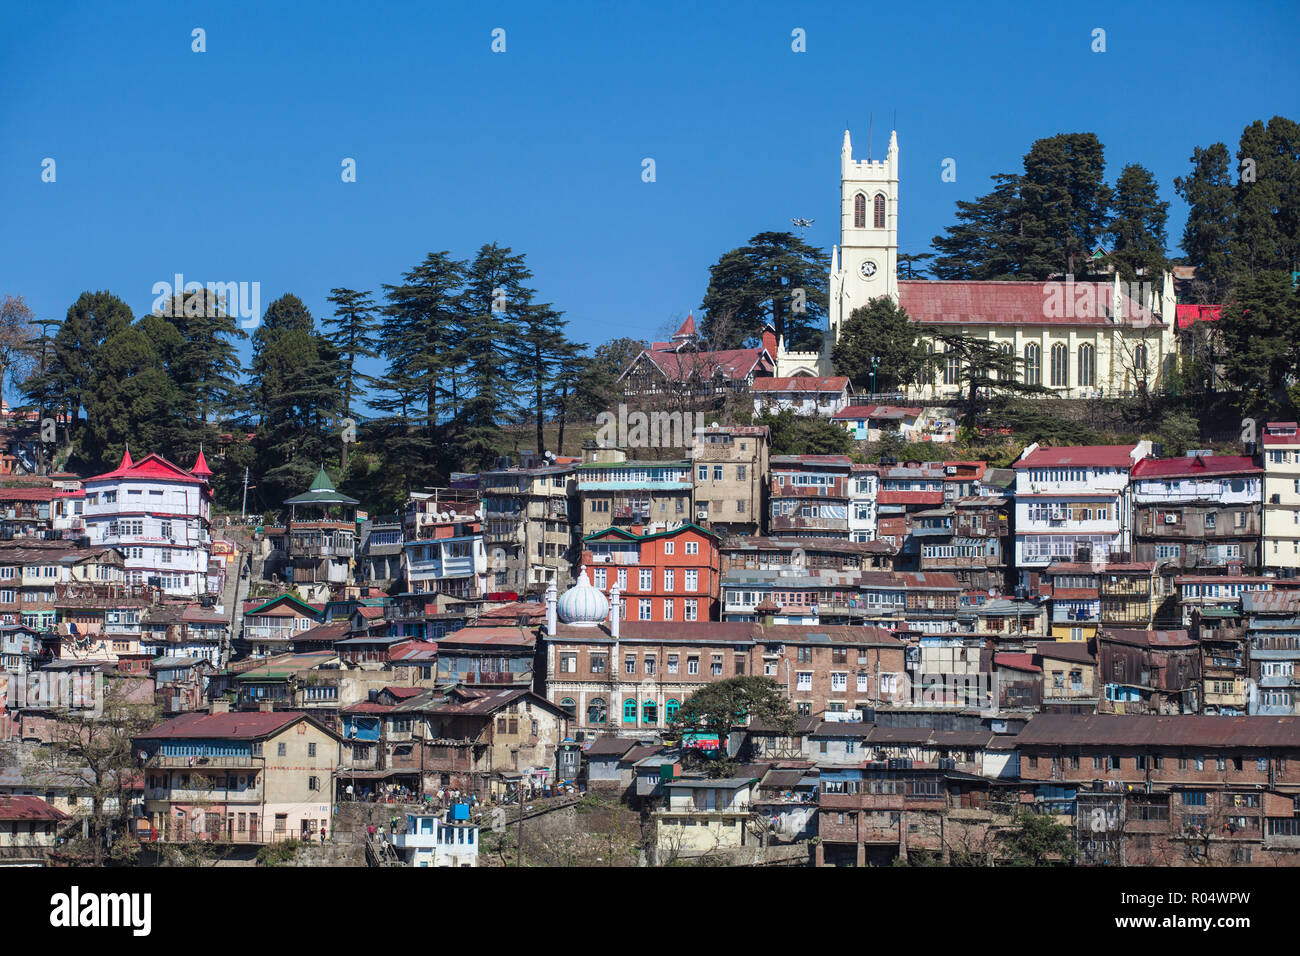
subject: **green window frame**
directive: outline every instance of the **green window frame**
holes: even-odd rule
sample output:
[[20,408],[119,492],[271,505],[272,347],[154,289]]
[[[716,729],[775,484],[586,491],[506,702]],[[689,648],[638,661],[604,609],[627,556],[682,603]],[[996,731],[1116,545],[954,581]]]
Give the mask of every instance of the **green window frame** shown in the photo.
[[666,702],[665,709],[665,715],[666,721],[671,722],[675,720],[680,707],[680,702],[675,699],[670,699]]
[[643,703],[642,712],[643,710],[643,722],[650,725],[658,723],[658,709],[657,702],[653,700],[648,700]]
[[626,699],[624,704],[623,713],[623,722],[626,724],[636,724],[637,720],[637,702],[633,699]]

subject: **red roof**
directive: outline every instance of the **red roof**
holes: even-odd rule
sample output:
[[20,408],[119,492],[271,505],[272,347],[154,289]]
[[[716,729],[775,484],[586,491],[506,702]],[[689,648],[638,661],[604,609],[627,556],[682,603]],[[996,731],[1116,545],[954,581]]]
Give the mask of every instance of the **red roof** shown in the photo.
[[[936,281],[928,280],[907,280],[898,282],[900,305],[917,324],[1004,325],[1079,325],[1112,326],[1114,322],[1104,313],[1112,301],[1113,287],[1111,282]],[[1127,296],[1122,294],[1122,310],[1125,323],[1138,328],[1161,324],[1150,311],[1142,308]]]
[[674,338],[681,336],[694,336],[697,334],[696,325],[693,316],[693,312],[690,312],[674,336]]
[[404,699],[420,695],[427,692],[429,688],[388,685],[382,689],[388,694],[399,699]]
[[[1266,447],[1272,446],[1300,444],[1300,433],[1295,422],[1270,422],[1266,424],[1261,443]],[[1289,430],[1290,434],[1273,433],[1273,430],[1284,431]]]
[[731,380],[743,379],[755,372],[766,355],[769,362],[770,358],[761,347],[714,351],[696,351],[677,352],[669,345],[663,348],[646,350],[643,354],[671,381],[684,381],[695,375],[707,378],[718,375]]
[[841,376],[825,377],[796,376],[792,377],[776,377],[756,379],[751,391],[789,391],[841,393],[849,386],[849,377]]
[[1132,463],[1132,454],[1136,446],[1124,445],[1103,445],[1099,446],[1078,446],[1040,447],[1015,463],[1014,469],[1061,466],[1105,467],[1129,467]]
[[1189,327],[1197,321],[1216,321],[1220,319],[1223,305],[1216,305],[1177,304],[1176,309],[1176,327],[1181,330]]
[[26,501],[43,502],[50,501],[65,494],[52,488],[40,487],[1,487],[0,492],[0,501]]
[[308,717],[304,712],[285,711],[255,712],[204,713],[200,712],[183,714],[156,726],[138,737],[145,740],[210,738],[249,739],[265,737]]
[[202,449],[200,449],[195,463],[191,471],[193,475],[201,477],[211,477],[213,474],[207,464]]
[[86,479],[87,482],[125,478],[173,481],[190,484],[204,484],[201,479],[157,454],[150,454],[137,463],[133,462],[127,450],[117,469]]
[[1212,474],[1262,474],[1262,469],[1254,464],[1254,460],[1248,456],[1229,456],[1209,455],[1205,456],[1190,456],[1178,458],[1144,459],[1134,465],[1131,472],[1132,478],[1171,477],[1187,477]]
[[1030,672],[1041,672],[1042,668],[1032,662],[1033,655],[1026,653],[1004,652],[994,654],[994,662],[996,666],[1004,667],[1015,670]]
[[10,822],[17,821],[27,822],[42,821],[58,821],[69,819],[69,816],[38,797],[26,795],[0,795],[0,821]]

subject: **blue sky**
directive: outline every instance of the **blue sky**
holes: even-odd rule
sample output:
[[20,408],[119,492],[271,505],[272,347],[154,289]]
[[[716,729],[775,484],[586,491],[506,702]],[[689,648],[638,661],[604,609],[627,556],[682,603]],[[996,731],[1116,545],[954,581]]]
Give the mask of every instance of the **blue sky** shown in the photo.
[[[930,239],[952,221],[954,202],[986,192],[991,173],[1016,170],[1033,140],[1060,132],[1096,131],[1105,147],[1110,181],[1128,161],[1150,167],[1171,207],[1170,246],[1175,254],[1185,212],[1172,187],[1196,145],[1236,141],[1244,124],[1278,114],[1300,119],[1300,23],[1292,3],[1093,5],[1075,11],[1047,5],[688,3],[617,4],[91,3],[15,4],[0,6],[0,294],[23,294],[40,317],[60,318],[83,289],[110,289],[143,315],[160,280],[258,281],[262,306],[293,291],[321,318],[332,286],[378,290],[436,249],[468,257],[484,242],[497,241],[527,255],[540,297],[566,312],[574,339],[595,343],[617,335],[652,337],[700,304],[711,262],[758,231],[788,229],[795,215],[815,219],[807,239],[827,248],[837,240],[838,162],[843,129],[850,127],[859,159],[867,147],[868,113],[874,113],[874,158],[881,158],[895,122],[901,147],[900,242],[903,252],[927,252]],[[344,157],[357,160],[357,182],[340,181]],[[957,182],[940,181],[941,162],[957,160]],[[206,30],[206,53],[190,50],[195,27]],[[506,30],[506,52],[490,51],[494,28]],[[56,183],[40,180],[45,157],[56,160]],[[793,29],[805,30],[807,52],[791,51]],[[645,157],[656,160],[656,182],[641,181]],[[1106,53],[1090,51],[1097,27],[1106,30]]]

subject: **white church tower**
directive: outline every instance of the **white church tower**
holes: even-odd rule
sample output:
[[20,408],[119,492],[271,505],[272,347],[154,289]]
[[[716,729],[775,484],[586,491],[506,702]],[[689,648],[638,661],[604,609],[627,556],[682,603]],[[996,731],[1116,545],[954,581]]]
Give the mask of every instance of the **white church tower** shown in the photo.
[[828,327],[821,354],[785,352],[784,342],[779,343],[776,374],[780,377],[799,375],[831,375],[833,371],[830,355],[842,325],[856,309],[881,296],[889,295],[897,302],[898,200],[898,146],[896,132],[892,132],[884,161],[853,160],[850,132],[845,130],[841,158],[841,232],[839,245],[833,247],[829,279]]

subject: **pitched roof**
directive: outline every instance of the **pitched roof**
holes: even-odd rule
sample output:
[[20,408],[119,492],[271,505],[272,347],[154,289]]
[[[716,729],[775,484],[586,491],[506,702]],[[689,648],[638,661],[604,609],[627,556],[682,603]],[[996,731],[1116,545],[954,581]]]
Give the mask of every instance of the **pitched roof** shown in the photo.
[[187,484],[204,484],[204,480],[159,455],[151,453],[138,462],[133,462],[128,449],[125,453],[117,469],[86,479],[87,483],[91,482],[124,479],[124,478],[169,481]]
[[[204,713],[199,712],[183,714],[162,723],[136,737],[140,740],[177,739],[255,739],[272,735],[302,720],[314,721],[307,713],[295,711]],[[316,724],[321,729],[335,736],[333,732]]]
[[1103,640],[1156,649],[1163,647],[1176,648],[1191,648],[1197,646],[1197,642],[1189,637],[1188,631],[1184,629],[1150,630],[1119,628],[1103,628],[1098,636]]
[[69,819],[68,815],[35,796],[21,795],[0,795],[0,821],[10,822],[58,821]]
[[757,379],[752,386],[753,392],[781,391],[814,392],[819,393],[823,392],[837,394],[849,387],[850,381],[847,376],[814,377],[810,376],[795,376],[791,377],[768,377]]
[[[1112,302],[1114,285],[1110,282],[1065,282],[904,280],[898,282],[899,303],[914,323],[926,325],[1017,325],[1114,326],[1115,322],[1105,314]],[[1121,315],[1124,324],[1139,328],[1161,325],[1158,317],[1121,292]]]
[[897,420],[912,417],[918,417],[922,412],[922,408],[874,404],[872,405],[850,405],[832,415],[833,420],[848,420],[871,419]]
[[1177,304],[1175,308],[1176,327],[1180,330],[1188,328],[1197,322],[1218,321],[1221,317],[1223,305],[1206,304]]
[[358,500],[342,494],[336,491],[330,478],[322,465],[309,490],[304,493],[285,500],[284,504],[348,504],[353,505],[360,504]]
[[1132,455],[1136,445],[1102,445],[1098,446],[1074,446],[1040,447],[1016,462],[1013,467],[1017,470],[1057,466],[1110,467],[1129,467],[1132,463]]
[[1256,465],[1251,456],[1197,455],[1171,458],[1147,458],[1139,461],[1132,467],[1131,474],[1133,478],[1173,477],[1194,477],[1202,475],[1261,474],[1264,470]]
[[1028,653],[1006,652],[994,653],[994,665],[1013,670],[1036,673],[1042,671],[1042,667],[1033,662],[1033,655]]
[[584,751],[589,756],[609,756],[622,757],[638,744],[635,740],[610,736],[600,736]]

